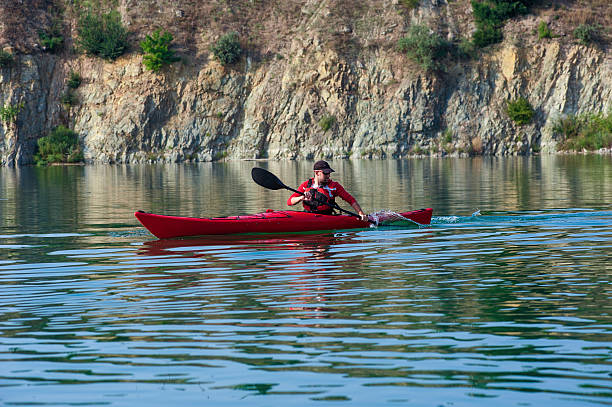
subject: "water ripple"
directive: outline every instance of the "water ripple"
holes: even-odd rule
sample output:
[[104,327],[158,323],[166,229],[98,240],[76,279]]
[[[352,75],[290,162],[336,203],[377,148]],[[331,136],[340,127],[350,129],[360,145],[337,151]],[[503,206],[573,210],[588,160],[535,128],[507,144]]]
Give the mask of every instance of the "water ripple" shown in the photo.
[[[0,262],[0,383],[2,404],[157,404],[202,402],[207,397],[231,406],[246,396],[266,396],[262,406],[295,399],[300,404],[350,402],[357,405],[406,404],[431,405],[448,399],[459,405],[488,404],[491,399],[502,405],[553,404],[563,406],[607,404],[612,396],[612,313],[610,280],[611,212],[577,211],[568,213],[506,214],[437,218],[430,229],[382,228],[350,232],[285,236],[243,236],[140,242],[109,241],[106,230],[99,240],[83,234],[55,235],[56,239],[82,239],[80,243],[59,245],[39,244],[47,235],[14,235],[0,250],[10,250],[14,257]],[[139,239],[140,234],[116,234],[118,238]],[[45,395],[43,400],[35,400],[36,393]]]

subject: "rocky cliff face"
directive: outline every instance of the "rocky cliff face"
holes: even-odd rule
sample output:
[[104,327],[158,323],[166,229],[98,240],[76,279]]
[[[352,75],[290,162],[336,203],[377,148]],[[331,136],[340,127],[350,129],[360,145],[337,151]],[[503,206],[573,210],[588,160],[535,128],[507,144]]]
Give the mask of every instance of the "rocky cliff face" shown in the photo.
[[[0,105],[25,103],[16,123],[0,124],[0,161],[4,166],[31,163],[36,140],[58,124],[67,123],[81,136],[87,161],[111,163],[259,158],[280,159],[332,157],[368,158],[373,157],[404,157],[416,154],[464,154],[470,152],[494,155],[526,154],[533,151],[554,152],[556,143],[552,131],[554,121],[562,115],[589,112],[608,112],[612,107],[612,56],[605,50],[576,44],[564,37],[539,42],[529,33],[527,41],[521,41],[508,29],[503,43],[489,48],[477,61],[450,61],[445,73],[424,72],[393,47],[411,23],[422,21],[446,21],[446,35],[452,39],[463,23],[461,15],[450,10],[457,4],[424,2],[418,10],[403,15],[396,12],[397,5],[379,5],[380,25],[359,26],[359,19],[333,20],[336,26],[327,31],[312,27],[327,27],[337,11],[333,2],[306,1],[295,17],[293,33],[283,42],[267,42],[269,51],[246,52],[241,61],[228,69],[209,58],[205,33],[184,36],[193,49],[183,48],[183,62],[174,64],[158,75],[145,70],[140,53],[132,52],[111,63],[83,56],[46,54],[34,51],[18,55],[14,63],[0,70]],[[505,114],[506,100],[525,96],[537,112],[532,125],[516,126]],[[78,89],[78,104],[70,109],[61,105],[60,100],[69,71],[78,71],[84,82]],[[537,26],[539,19],[531,15],[515,23],[519,33]],[[125,10],[133,10],[124,0],[121,7],[128,27],[140,21]],[[185,10],[163,11],[179,19]],[[326,131],[319,121],[330,117],[331,126]],[[191,44],[188,38],[200,38]]]

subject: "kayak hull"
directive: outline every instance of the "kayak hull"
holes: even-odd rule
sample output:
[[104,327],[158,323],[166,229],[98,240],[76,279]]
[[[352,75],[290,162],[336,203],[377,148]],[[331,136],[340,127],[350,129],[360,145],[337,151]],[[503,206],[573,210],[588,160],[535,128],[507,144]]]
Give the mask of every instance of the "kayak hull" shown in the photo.
[[[159,239],[179,237],[206,235],[219,235],[253,233],[284,233],[365,228],[369,227],[370,223],[353,216],[339,215],[326,215],[295,211],[279,211],[269,210],[260,214],[210,218],[196,218],[160,215],[139,211],[135,212],[135,215],[142,225]],[[430,224],[433,210],[429,208],[401,213],[403,217],[422,225]]]

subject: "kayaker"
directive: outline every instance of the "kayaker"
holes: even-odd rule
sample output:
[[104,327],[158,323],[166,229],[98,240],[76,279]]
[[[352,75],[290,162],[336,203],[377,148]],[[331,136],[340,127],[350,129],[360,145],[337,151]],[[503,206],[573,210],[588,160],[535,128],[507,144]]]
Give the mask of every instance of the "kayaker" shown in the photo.
[[333,214],[333,205],[335,202],[335,197],[338,196],[348,203],[358,213],[362,220],[367,221],[367,216],[362,209],[354,197],[347,192],[338,182],[331,180],[330,175],[334,171],[326,161],[320,160],[313,165],[314,177],[306,181],[299,186],[297,190],[305,194],[292,193],[287,202],[289,206],[302,202],[304,208],[307,212],[311,212],[325,214]]

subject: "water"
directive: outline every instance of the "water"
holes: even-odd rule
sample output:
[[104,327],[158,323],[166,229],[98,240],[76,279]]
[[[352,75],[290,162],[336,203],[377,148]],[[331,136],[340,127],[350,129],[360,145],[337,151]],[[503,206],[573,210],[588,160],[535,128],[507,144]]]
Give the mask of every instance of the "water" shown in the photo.
[[0,169],[0,405],[98,405],[117,406],[196,405],[232,406],[242,402],[255,406],[289,405],[414,406],[587,406],[612,404],[612,310],[610,278],[612,271],[612,160],[609,156],[333,162],[337,177],[369,213],[381,209],[403,210],[434,207],[432,227],[385,228],[306,235],[210,237],[158,241],[138,225],[132,213],[136,210],[195,216],[218,216],[285,208],[286,191],[266,191],[248,179],[252,165],[265,166],[289,185],[299,185],[313,163],[224,163],[174,166],[108,166]]

